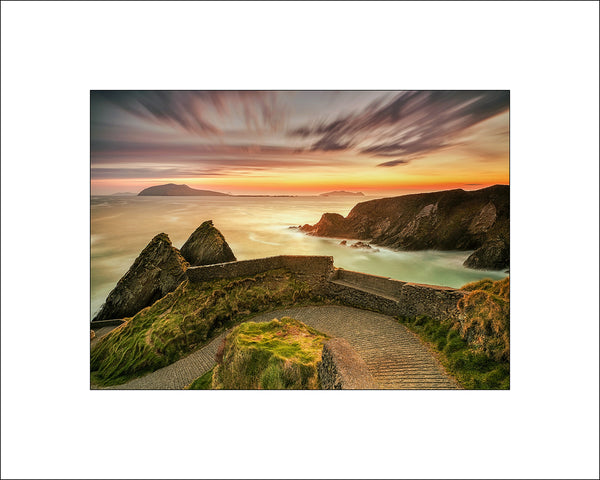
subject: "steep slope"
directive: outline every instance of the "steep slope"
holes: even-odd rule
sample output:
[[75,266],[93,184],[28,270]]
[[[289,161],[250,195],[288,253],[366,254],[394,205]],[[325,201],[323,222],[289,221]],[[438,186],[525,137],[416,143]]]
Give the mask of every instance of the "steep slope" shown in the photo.
[[205,265],[235,261],[236,258],[221,232],[213,226],[212,219],[204,222],[197,228],[180,249],[181,254],[191,266],[196,266]]
[[160,233],[153,238],[136,259],[126,274],[120,279],[115,288],[111,291],[102,307],[93,320],[119,319],[132,316],[173,290],[185,279],[185,271],[188,265],[177,249],[173,247],[169,238],[166,233]]
[[372,200],[357,204],[345,218],[338,214],[326,213],[316,225],[303,225],[300,230],[312,235],[331,237],[342,237],[366,240],[382,246],[403,250],[437,249],[442,250],[477,250],[465,261],[465,266],[484,269],[488,268],[499,269],[509,267],[509,185],[498,185],[475,191],[465,191],[461,189]]
[[160,185],[149,187],[141,191],[137,196],[230,196],[224,193],[206,190],[200,190],[194,189],[184,184],[178,185],[170,183],[171,184]]

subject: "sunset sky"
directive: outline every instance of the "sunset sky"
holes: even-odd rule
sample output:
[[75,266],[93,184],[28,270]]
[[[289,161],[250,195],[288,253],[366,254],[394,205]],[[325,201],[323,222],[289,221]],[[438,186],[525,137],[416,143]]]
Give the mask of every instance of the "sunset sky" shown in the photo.
[[236,194],[316,194],[332,190],[362,191],[367,195],[389,195],[454,188],[475,189],[498,183],[509,184],[509,91],[91,91],[91,187],[93,196],[119,192],[138,192],[147,187],[167,183],[187,184],[192,187]]

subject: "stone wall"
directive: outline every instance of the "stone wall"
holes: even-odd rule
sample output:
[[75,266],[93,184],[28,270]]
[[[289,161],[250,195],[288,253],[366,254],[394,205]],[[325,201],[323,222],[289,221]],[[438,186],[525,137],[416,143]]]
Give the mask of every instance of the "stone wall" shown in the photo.
[[322,360],[318,366],[318,371],[320,383],[322,389],[376,389],[378,388],[364,361],[352,348],[347,341],[341,338],[334,338],[327,341],[324,345],[322,353]]
[[221,279],[249,276],[280,268],[286,268],[295,273],[303,280],[312,285],[316,293],[335,298],[345,304],[359,308],[364,308],[393,316],[408,316],[425,315],[440,319],[454,318],[458,315],[457,304],[464,292],[448,287],[418,284],[395,280],[389,278],[334,268],[332,256],[301,256],[283,255],[278,256],[193,267],[188,267],[186,274],[190,281],[196,283]]
[[282,268],[286,268],[310,281],[323,281],[330,277],[334,270],[332,256],[298,256],[284,255],[278,256],[232,262],[188,268],[186,272],[189,280],[195,283],[220,279],[254,275],[271,270]]
[[336,271],[333,279],[341,280],[346,282],[359,284],[363,287],[373,289],[394,297],[398,296],[406,282],[392,279],[385,277],[351,271],[339,268]]
[[328,283],[324,294],[335,298],[351,306],[373,310],[390,316],[408,316],[425,315],[442,320],[456,317],[458,313],[457,302],[464,296],[465,292],[448,287],[419,284],[399,281],[377,276],[337,269]]
[[462,291],[447,287],[435,286],[411,283],[406,283],[402,289],[399,302],[400,311],[399,315],[407,316],[426,315],[434,318],[441,319],[454,318],[458,316],[457,302],[467,293]]

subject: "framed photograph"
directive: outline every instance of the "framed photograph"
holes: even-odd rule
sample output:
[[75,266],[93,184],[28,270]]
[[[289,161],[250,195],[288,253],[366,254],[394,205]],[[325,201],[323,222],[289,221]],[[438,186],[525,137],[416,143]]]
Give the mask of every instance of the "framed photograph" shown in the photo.
[[510,389],[509,280],[510,248],[509,126],[510,94],[507,90],[330,91],[283,91],[91,90],[90,95],[91,389],[396,389]]

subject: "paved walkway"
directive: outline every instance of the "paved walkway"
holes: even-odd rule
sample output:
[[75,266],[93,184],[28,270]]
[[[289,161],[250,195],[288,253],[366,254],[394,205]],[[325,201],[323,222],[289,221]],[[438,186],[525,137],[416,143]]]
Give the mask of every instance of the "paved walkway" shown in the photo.
[[[373,312],[354,308],[338,306],[312,306],[283,309],[259,315],[248,320],[264,322],[287,316],[297,319],[331,336],[345,338],[363,359],[378,385],[382,389],[454,389],[458,387],[455,381],[449,376],[429,349],[422,343],[418,337],[391,317]],[[204,347],[171,365],[119,386],[109,387],[113,389],[182,389],[215,365],[215,353],[225,334],[225,332]]]

